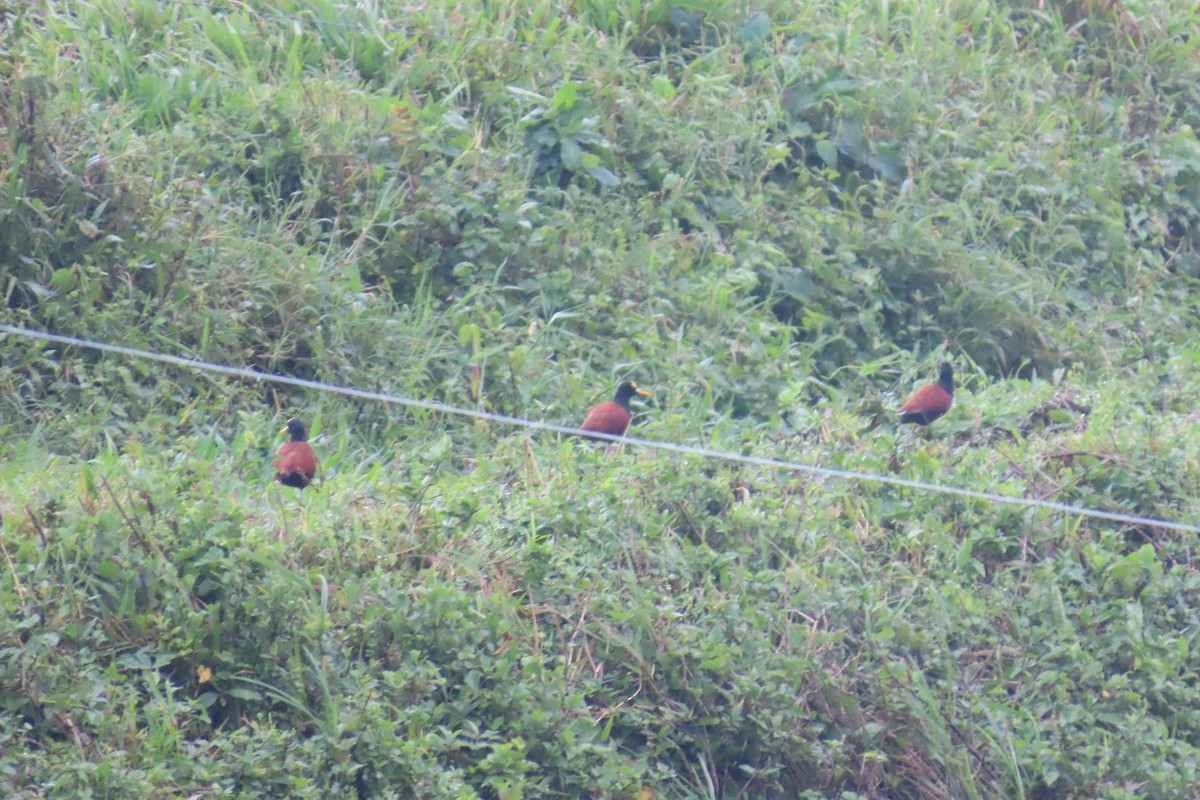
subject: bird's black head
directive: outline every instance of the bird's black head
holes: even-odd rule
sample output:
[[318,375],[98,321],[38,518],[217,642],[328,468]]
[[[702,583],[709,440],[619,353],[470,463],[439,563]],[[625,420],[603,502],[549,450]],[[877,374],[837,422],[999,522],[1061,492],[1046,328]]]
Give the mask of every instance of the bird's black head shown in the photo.
[[937,385],[944,389],[948,394],[953,395],[954,387],[953,374],[951,365],[947,362],[940,363]]
[[290,441],[300,442],[306,441],[306,430],[304,425],[299,419],[293,418],[288,420],[285,428],[281,430],[281,433],[288,433]]
[[618,387],[614,398],[614,402],[626,409],[629,409],[631,398],[635,395],[650,396],[650,392],[644,389],[639,388],[635,381],[629,380],[621,383]]

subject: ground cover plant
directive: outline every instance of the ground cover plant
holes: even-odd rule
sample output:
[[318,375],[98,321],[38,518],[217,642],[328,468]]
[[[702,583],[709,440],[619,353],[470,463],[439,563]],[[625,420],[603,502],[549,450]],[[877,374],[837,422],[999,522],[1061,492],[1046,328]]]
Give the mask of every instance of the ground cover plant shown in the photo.
[[[0,305],[4,324],[569,426],[629,377],[648,388],[632,436],[1197,524],[1200,228],[1200,14],[1183,2],[914,3],[572,2],[348,3],[288,0],[258,2],[0,2]],[[1200,783],[1200,564],[1196,533],[631,446],[618,447],[420,408],[267,383],[0,332],[0,783],[12,797],[385,798],[1189,798]],[[272,484],[276,431],[294,414],[304,418],[323,469],[304,493]],[[955,406],[924,433],[898,428],[893,410],[944,361],[955,364]]]

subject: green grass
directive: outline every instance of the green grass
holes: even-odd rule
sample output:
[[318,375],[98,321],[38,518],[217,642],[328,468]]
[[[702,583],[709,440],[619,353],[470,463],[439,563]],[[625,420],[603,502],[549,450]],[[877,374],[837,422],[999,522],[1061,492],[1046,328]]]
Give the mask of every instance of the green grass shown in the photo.
[[[1197,524],[1200,451],[1192,400],[1200,390],[1196,292],[1200,157],[1195,8],[1179,2],[864,4],[589,2],[193,4],[189,2],[1,4],[0,288],[5,323],[568,425],[628,376],[655,392],[634,425],[637,436]],[[880,485],[578,440],[0,335],[0,781],[20,797],[568,798],[1187,798],[1200,780],[1197,545],[1194,535]],[[320,482],[302,495],[271,484],[275,431],[294,413],[307,420],[324,467]],[[952,411],[924,433],[894,430],[891,411],[947,357],[961,384]]]

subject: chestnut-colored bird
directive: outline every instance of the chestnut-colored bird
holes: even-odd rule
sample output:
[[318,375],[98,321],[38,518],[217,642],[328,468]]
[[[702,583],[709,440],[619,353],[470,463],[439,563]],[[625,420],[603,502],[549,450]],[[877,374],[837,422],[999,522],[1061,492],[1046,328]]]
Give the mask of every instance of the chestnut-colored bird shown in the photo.
[[289,434],[289,440],[280,445],[277,451],[277,458],[274,463],[277,481],[283,485],[303,489],[310,484],[317,470],[318,464],[316,455],[306,438],[306,429],[300,420],[292,418],[281,432]]
[[938,380],[915,391],[898,411],[900,423],[912,423],[923,426],[928,424],[945,414],[952,407],[954,387],[951,364],[943,362],[940,366]]
[[634,395],[650,396],[650,392],[639,387],[635,381],[624,381],[618,386],[613,400],[598,405],[592,409],[580,427],[581,431],[595,432],[617,436],[624,436],[630,424],[631,414],[630,401]]

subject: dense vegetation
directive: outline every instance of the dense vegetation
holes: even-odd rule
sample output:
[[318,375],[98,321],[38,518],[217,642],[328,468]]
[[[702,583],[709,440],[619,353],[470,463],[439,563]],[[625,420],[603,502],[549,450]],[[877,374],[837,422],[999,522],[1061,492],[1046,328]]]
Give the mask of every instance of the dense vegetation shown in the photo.
[[[569,425],[628,376],[655,392],[634,424],[637,436],[1199,524],[1200,441],[1193,404],[1200,393],[1200,65],[1197,6],[1177,0],[951,0],[945,3],[526,0],[412,2],[0,2],[0,287],[6,324]],[[1200,562],[1196,534],[578,439],[0,334],[0,782],[17,798],[1187,798],[1200,786]],[[303,495],[271,484],[274,432],[294,413],[309,421],[324,473]],[[892,409],[947,358],[962,382],[953,410],[924,434],[895,429]]]

